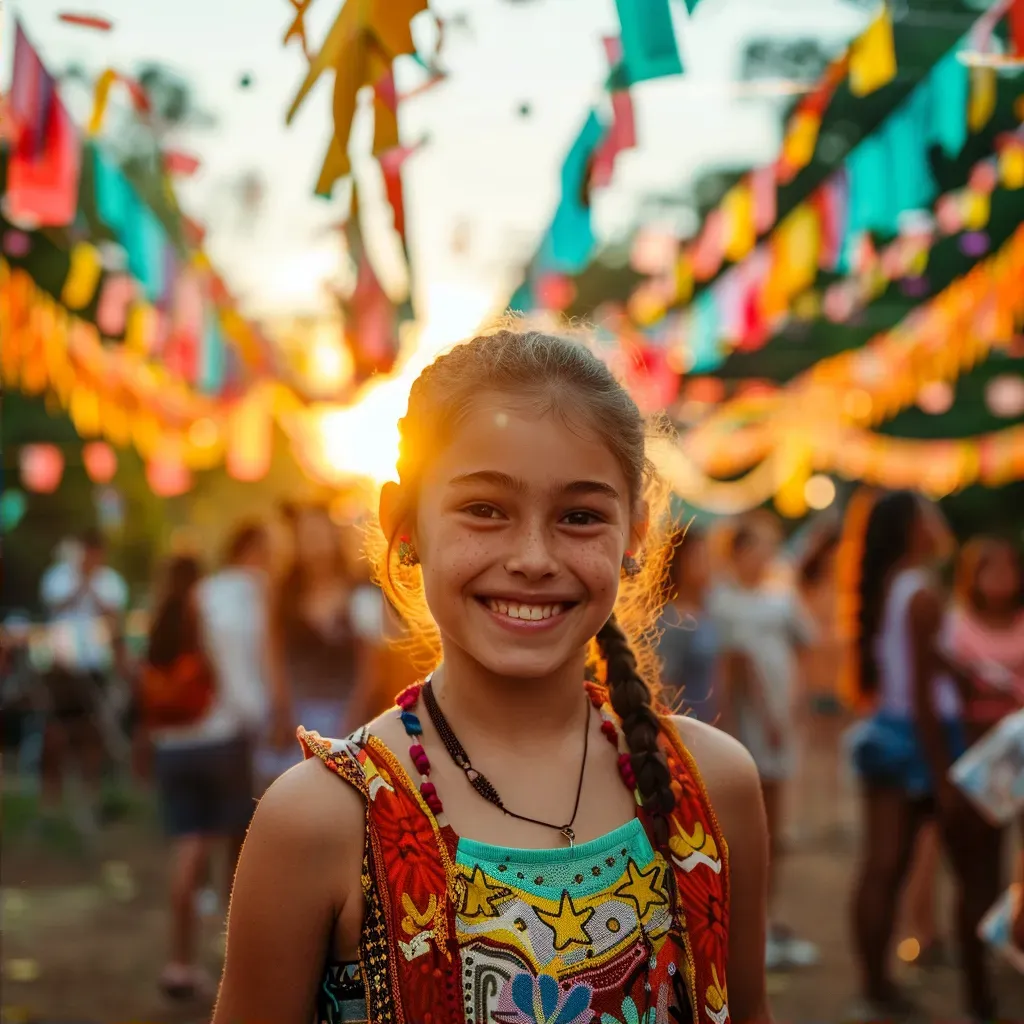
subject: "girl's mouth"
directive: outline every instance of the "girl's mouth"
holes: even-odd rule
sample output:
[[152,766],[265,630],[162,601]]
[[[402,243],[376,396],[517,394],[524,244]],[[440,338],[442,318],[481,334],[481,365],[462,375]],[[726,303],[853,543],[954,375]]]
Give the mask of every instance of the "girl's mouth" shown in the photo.
[[505,626],[515,628],[536,628],[554,624],[559,620],[574,606],[576,602],[524,602],[498,598],[478,597],[477,601]]

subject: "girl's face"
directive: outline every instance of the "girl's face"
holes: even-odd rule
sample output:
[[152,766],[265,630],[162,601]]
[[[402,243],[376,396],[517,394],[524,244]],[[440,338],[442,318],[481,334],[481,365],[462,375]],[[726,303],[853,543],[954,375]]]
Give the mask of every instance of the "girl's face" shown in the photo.
[[580,657],[587,643],[610,616],[616,598],[623,556],[631,543],[631,506],[626,476],[612,453],[591,430],[556,413],[539,413],[534,405],[512,395],[482,394],[425,475],[420,491],[414,541],[421,562],[427,601],[442,635],[446,660],[452,662],[455,647],[487,671],[505,678],[537,679],[552,675]]
[[977,572],[976,583],[977,591],[986,607],[995,611],[1011,609],[1018,603],[1021,590],[1020,568],[1014,553],[1008,546],[1000,545],[982,559]]

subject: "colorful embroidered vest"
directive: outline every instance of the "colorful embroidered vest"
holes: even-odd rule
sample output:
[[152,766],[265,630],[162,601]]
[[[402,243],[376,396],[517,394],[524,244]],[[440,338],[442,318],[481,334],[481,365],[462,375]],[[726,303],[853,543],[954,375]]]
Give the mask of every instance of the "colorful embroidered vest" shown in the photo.
[[[299,736],[307,757],[315,756],[362,793],[367,806],[367,834],[362,881],[366,901],[359,965],[330,965],[323,980],[318,1021],[367,1020],[377,1024],[592,1024],[660,1024],[693,1022],[724,1024],[728,1020],[727,977],[729,882],[727,849],[695,765],[670,721],[664,724],[662,740],[678,802],[670,819],[669,862],[653,846],[643,814],[610,834],[568,850],[510,850],[461,839],[435,816],[397,758],[380,740],[361,732],[337,742],[300,729]],[[677,905],[673,907],[667,871],[673,871]],[[601,711],[608,721],[614,716],[605,702]]]

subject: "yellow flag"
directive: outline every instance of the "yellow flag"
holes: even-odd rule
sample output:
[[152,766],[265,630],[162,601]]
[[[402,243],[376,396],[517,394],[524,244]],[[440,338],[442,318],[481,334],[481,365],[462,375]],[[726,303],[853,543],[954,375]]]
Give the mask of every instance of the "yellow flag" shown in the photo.
[[149,303],[139,302],[132,305],[129,311],[125,331],[125,347],[130,351],[143,355],[149,352],[151,346],[155,315],[155,310]]
[[732,262],[737,262],[747,256],[756,243],[753,214],[753,196],[748,182],[742,181],[731,189],[723,199],[722,208],[725,218],[725,255]]
[[968,109],[968,124],[971,132],[978,132],[988,123],[994,113],[997,99],[997,81],[995,67],[973,67],[970,72],[970,93]]
[[897,72],[897,66],[891,14],[887,3],[869,28],[851,45],[849,69],[850,89],[854,96],[868,95],[892,81]]
[[814,155],[821,123],[820,115],[810,111],[804,111],[795,115],[784,140],[783,149],[783,159],[795,170],[802,169],[810,163]]
[[102,263],[99,251],[92,245],[86,242],[80,242],[73,247],[70,256],[70,269],[62,290],[61,301],[68,309],[79,310],[87,306],[94,296],[102,272]]

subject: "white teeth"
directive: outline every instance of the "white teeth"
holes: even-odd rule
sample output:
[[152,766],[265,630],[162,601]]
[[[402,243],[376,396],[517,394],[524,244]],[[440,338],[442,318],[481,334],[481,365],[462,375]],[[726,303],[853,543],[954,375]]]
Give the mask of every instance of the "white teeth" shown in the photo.
[[488,599],[486,603],[490,610],[497,614],[506,615],[511,618],[528,621],[539,621],[548,619],[563,612],[563,604],[546,605],[513,604],[494,599]]

